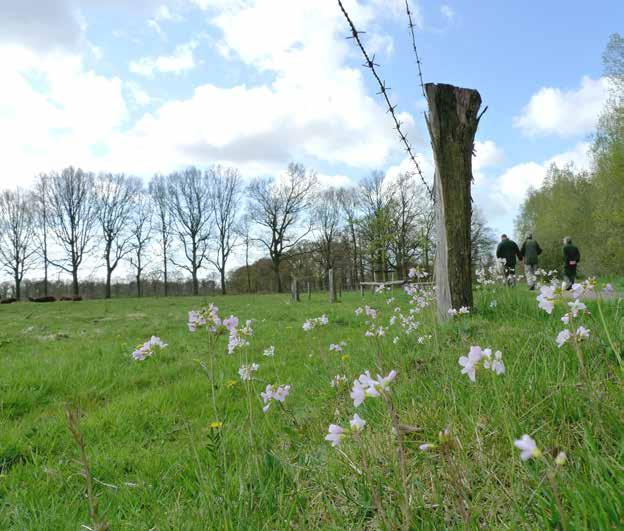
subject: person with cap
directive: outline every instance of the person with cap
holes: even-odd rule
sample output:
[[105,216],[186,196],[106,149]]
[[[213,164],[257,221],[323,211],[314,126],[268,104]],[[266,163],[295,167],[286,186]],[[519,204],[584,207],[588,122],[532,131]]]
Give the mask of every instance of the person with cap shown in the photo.
[[564,277],[566,284],[566,290],[571,290],[576,278],[578,261],[579,262],[581,257],[579,249],[572,242],[571,237],[565,237],[563,240],[564,275]]
[[525,270],[525,274],[528,286],[530,290],[534,290],[536,282],[536,273],[538,261],[538,256],[543,252],[537,241],[533,239],[533,234],[529,232],[520,250],[520,254],[524,260]]
[[506,234],[501,234],[501,242],[497,245],[496,255],[498,259],[504,259],[505,261],[504,268],[506,280],[508,285],[515,285],[515,274],[516,258],[522,261],[522,256],[516,242],[508,238]]

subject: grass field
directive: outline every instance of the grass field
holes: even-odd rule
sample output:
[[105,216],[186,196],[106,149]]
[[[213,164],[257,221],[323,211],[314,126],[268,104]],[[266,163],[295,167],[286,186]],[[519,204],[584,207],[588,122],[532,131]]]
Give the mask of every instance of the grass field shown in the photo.
[[[397,305],[408,314],[408,296],[400,291],[374,295],[345,294],[341,303],[330,305],[322,294],[293,305],[286,296],[96,300],[77,303],[21,304],[0,307],[0,529],[67,530],[91,524],[78,448],[67,429],[66,403],[81,406],[81,424],[101,517],[113,529],[323,529],[475,527],[521,529],[614,529],[624,526],[624,375],[618,361],[624,342],[624,302],[616,297],[600,303],[607,334],[595,299],[585,301],[592,316],[578,316],[571,328],[584,324],[591,336],[577,346],[556,344],[564,308],[556,307],[551,316],[538,309],[534,294],[520,286],[478,292],[474,310],[435,327],[429,307],[418,314],[419,328],[409,336],[395,323],[382,339],[365,337],[366,317],[353,312],[365,303],[378,310],[377,324],[386,326]],[[227,356],[227,334],[212,340],[204,329],[191,334],[187,327],[187,312],[207,305],[215,302],[221,315],[255,320],[249,346]],[[457,358],[466,355],[473,344],[502,351],[506,372],[500,375],[479,366],[474,384],[462,372]],[[385,396],[367,399],[357,409],[349,395],[352,382],[368,368],[373,375],[398,371]],[[356,411],[366,422],[365,429],[333,448],[325,439],[331,422],[346,427]],[[267,383],[291,385],[289,397],[263,413],[260,395]],[[134,361],[132,351],[155,334],[169,345],[144,361]],[[544,455],[523,462],[513,442],[524,434],[532,435]],[[254,361],[260,366],[249,383],[240,379],[238,368]],[[304,332],[303,321],[326,314],[330,323]],[[336,374],[347,376],[347,384],[332,388],[330,382]],[[345,341],[344,353],[329,352],[329,344]],[[568,461],[559,467],[553,460],[563,450]],[[274,344],[275,357],[264,357],[263,350]],[[425,443],[437,444],[426,452],[418,448]],[[439,440],[439,432],[448,427],[448,435]],[[403,478],[398,450],[404,455]],[[400,421],[399,438],[392,428]]]

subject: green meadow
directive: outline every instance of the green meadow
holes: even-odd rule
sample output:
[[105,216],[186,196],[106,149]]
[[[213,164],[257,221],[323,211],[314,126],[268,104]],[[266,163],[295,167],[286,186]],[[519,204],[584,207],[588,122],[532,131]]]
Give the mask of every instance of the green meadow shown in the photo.
[[[124,299],[45,304],[24,303],[0,306],[0,529],[45,530],[93,528],[79,448],[67,427],[66,408],[78,406],[99,521],[114,529],[432,529],[453,528],[542,529],[612,529],[624,527],[624,392],[623,385],[624,301],[616,296],[582,298],[591,313],[577,317],[570,329],[581,324],[591,331],[588,340],[556,346],[567,299],[557,304],[551,316],[538,308],[535,294],[522,287],[478,290],[472,312],[437,326],[430,306],[415,315],[420,324],[411,334],[389,321],[397,306],[407,316],[410,298],[400,290],[379,294],[344,293],[341,302],[330,305],[322,293],[293,304],[287,295]],[[213,303],[222,315],[254,320],[249,345],[228,356],[226,332],[216,337],[203,330],[192,333],[187,328],[187,313]],[[349,395],[354,380],[366,370],[383,376],[396,369],[397,376],[382,397],[368,397],[357,409]],[[504,374],[479,367],[472,383],[457,362],[475,345],[503,352]],[[355,412],[367,423],[360,433],[347,433],[335,449],[325,438],[331,423],[347,428]],[[260,394],[269,383],[292,386],[283,404],[274,401],[265,414]],[[387,327],[384,337],[366,337],[366,315],[356,315],[355,309],[366,304],[379,312],[374,325]],[[131,353],[154,334],[169,345],[141,362],[133,359]],[[524,462],[513,442],[528,433],[542,453]],[[326,314],[330,323],[304,332],[303,321]],[[246,363],[260,364],[251,381],[242,381],[238,369]],[[328,350],[330,343],[346,342],[343,353]],[[330,385],[335,375],[346,375],[347,384]],[[561,451],[567,455],[564,464],[554,463]],[[273,344],[275,356],[262,355]]]

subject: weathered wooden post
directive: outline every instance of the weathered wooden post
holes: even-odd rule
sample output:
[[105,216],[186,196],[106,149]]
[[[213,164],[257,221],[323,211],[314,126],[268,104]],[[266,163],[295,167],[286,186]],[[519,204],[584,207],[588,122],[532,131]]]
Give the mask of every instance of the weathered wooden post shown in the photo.
[[294,276],[292,276],[291,285],[291,297],[293,301],[298,302],[300,301],[300,297],[299,293],[298,284],[297,278]]
[[435,276],[439,320],[447,320],[449,308],[472,307],[473,303],[471,262],[471,217],[472,211],[471,184],[473,180],[472,163],[475,136],[481,116],[485,110],[479,114],[481,99],[478,91],[445,84],[427,83],[425,87],[428,104],[427,126],[430,134],[435,163],[434,190],[436,205],[436,225],[438,240],[436,253]]
[[329,302],[331,303],[335,303],[336,301],[335,281],[335,277],[333,269],[329,269],[328,271],[328,275],[329,297]]

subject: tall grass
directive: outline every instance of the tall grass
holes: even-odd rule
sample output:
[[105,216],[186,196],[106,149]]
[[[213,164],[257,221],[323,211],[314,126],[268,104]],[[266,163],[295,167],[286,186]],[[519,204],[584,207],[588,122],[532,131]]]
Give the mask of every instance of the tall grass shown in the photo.
[[[66,426],[65,403],[79,404],[82,414],[80,429],[88,457],[99,517],[114,529],[149,529],[416,528],[454,527],[603,529],[624,526],[624,399],[622,371],[618,363],[624,341],[624,303],[616,298],[600,303],[607,336],[595,300],[585,301],[594,318],[590,339],[581,345],[586,374],[581,373],[578,354],[568,345],[558,348],[554,339],[562,327],[557,310],[550,316],[538,310],[534,295],[519,287],[478,293],[474,310],[439,327],[428,309],[418,315],[419,329],[393,343],[394,331],[381,338],[366,338],[364,317],[353,314],[357,306],[367,304],[378,310],[380,324],[386,326],[395,306],[408,310],[407,296],[401,292],[379,295],[345,294],[343,302],[331,306],[321,295],[297,304],[282,296],[146,299],[0,307],[0,529],[71,529],[92,521],[83,478],[75,466],[80,452]],[[204,332],[188,333],[186,312],[214,302],[223,315],[255,320],[250,346],[228,357],[226,336],[211,339]],[[367,369],[384,375],[394,369],[398,374],[389,394],[393,414],[384,399],[370,399],[356,409],[349,395],[351,382]],[[506,373],[478,372],[475,384],[461,374],[458,360],[474,344],[503,351]],[[355,411],[367,422],[364,431],[333,449],[324,439],[330,422],[346,427]],[[260,394],[268,383],[292,385],[283,409],[275,403],[263,414]],[[522,463],[513,442],[526,432],[536,440],[545,456]],[[130,353],[153,334],[170,345],[141,363],[132,360]],[[239,379],[239,366],[253,362],[261,364],[250,383]],[[303,321],[325,313],[330,324],[303,332]],[[346,342],[345,353],[329,352],[330,343]],[[348,376],[348,385],[330,386],[337,374]],[[556,468],[552,460],[563,450],[568,462]],[[268,346],[276,346],[273,359],[262,356]],[[418,449],[425,442],[437,445],[430,452]],[[389,296],[397,297],[394,305],[384,303]],[[432,335],[420,345],[416,338]]]

